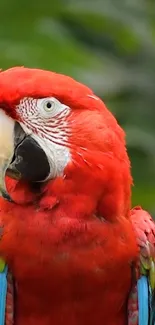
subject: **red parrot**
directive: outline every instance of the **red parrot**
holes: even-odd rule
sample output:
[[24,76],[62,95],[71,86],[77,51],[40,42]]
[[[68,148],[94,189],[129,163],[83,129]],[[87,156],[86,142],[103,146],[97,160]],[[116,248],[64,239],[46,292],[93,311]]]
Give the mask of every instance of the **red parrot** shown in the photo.
[[[5,324],[24,325],[139,325],[153,324],[155,275],[154,269],[155,247],[155,225],[149,214],[140,208],[130,209],[132,179],[130,169],[130,162],[126,151],[125,134],[114,117],[101,100],[89,88],[66,76],[43,70],[18,67],[0,72],[0,194],[0,256],[6,262],[13,277],[14,289],[14,312],[6,305],[6,317]],[[9,290],[7,300],[12,297]]]

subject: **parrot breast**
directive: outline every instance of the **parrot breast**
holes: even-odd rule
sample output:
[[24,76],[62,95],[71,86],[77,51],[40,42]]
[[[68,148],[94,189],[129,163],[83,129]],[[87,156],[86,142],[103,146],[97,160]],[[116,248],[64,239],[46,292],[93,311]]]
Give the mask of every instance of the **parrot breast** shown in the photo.
[[[126,325],[127,314],[126,309],[126,303],[131,284],[131,264],[137,257],[137,247],[130,222],[127,218],[123,217],[119,218],[113,222],[109,222],[103,218],[101,219],[94,214],[87,220],[83,218],[76,218],[72,215],[68,215],[67,209],[57,201],[55,197],[50,197],[51,208],[47,207],[45,198],[41,205],[35,202],[28,204],[25,211],[25,206],[18,205],[1,200],[1,210],[0,214],[1,222],[4,225],[0,248],[0,254],[7,262],[15,278],[16,284],[16,288],[15,325],[52,325],[95,325],[99,325],[102,323],[105,325]],[[74,197],[74,205],[75,207],[77,198]],[[86,207],[88,202],[85,201]]]

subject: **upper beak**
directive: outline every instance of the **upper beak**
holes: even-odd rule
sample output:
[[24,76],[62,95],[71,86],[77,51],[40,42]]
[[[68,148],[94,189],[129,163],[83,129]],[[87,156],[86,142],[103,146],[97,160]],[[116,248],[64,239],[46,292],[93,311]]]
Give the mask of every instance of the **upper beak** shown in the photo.
[[0,196],[2,196],[7,199],[7,200],[12,201],[7,191],[5,183],[5,177],[6,171],[11,162],[14,152],[14,128],[15,122],[10,118],[1,110],[0,111]]

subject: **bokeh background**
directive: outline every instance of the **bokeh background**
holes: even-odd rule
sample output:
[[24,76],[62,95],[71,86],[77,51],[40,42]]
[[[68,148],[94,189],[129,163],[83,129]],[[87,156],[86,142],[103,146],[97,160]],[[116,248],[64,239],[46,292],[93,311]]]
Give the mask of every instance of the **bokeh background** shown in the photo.
[[148,209],[155,217],[155,87],[155,0],[149,0],[41,0],[37,1],[31,0],[0,0],[0,67],[4,69],[16,65],[22,65],[30,67],[39,67],[67,74],[88,85],[101,97],[126,131],[128,150],[132,164],[132,173],[134,178],[133,197],[133,205],[141,203],[143,207]]

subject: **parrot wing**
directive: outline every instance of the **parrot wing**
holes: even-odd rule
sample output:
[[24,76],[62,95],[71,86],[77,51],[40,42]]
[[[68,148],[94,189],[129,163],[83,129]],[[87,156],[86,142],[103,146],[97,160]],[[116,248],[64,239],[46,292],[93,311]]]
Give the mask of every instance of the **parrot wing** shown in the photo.
[[128,304],[128,325],[155,325],[155,224],[149,213],[141,209],[141,207],[137,207],[131,210],[131,219],[136,235],[137,241],[140,251],[139,260],[138,265],[134,266],[134,273],[137,278],[138,275],[138,279],[134,285],[131,291]]

